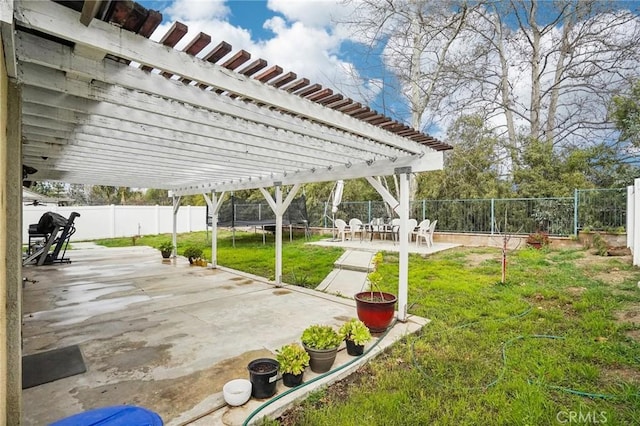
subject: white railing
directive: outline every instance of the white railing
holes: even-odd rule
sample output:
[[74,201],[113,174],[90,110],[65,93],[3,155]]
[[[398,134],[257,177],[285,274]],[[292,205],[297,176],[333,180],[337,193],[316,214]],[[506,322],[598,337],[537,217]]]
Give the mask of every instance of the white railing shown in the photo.
[[[22,237],[24,242],[28,242],[28,230],[29,224],[37,223],[45,212],[52,211],[67,217],[74,211],[79,213],[80,217],[76,218],[74,223],[76,231],[70,240],[78,241],[105,238],[124,237],[139,235],[153,235],[172,232],[172,206],[122,206],[109,205],[105,206],[68,206],[64,207],[50,206],[23,206],[23,226]],[[181,206],[178,212],[177,219],[177,233],[206,230],[206,206]]]

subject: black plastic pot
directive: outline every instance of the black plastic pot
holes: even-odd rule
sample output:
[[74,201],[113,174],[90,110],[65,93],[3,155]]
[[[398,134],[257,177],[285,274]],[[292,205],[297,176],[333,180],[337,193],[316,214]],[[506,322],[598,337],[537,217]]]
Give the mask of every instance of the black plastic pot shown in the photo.
[[358,345],[352,340],[345,340],[346,345],[347,353],[352,356],[359,356],[363,354],[364,350],[364,345]]
[[298,386],[302,383],[304,371],[302,373],[295,375],[291,373],[284,373],[282,374],[283,384],[288,387],[294,387]]
[[279,367],[279,363],[275,359],[265,358],[260,358],[250,362],[247,367],[250,375],[250,380],[252,384],[252,396],[259,399],[272,397],[275,393],[277,376]]

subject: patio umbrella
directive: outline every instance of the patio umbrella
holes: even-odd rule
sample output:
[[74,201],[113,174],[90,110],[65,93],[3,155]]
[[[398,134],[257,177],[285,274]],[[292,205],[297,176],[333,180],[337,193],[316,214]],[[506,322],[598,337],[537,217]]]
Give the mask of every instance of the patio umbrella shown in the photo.
[[333,190],[332,199],[332,218],[334,233],[333,238],[336,239],[335,213],[337,213],[339,204],[341,203],[344,185],[343,180],[338,180]]

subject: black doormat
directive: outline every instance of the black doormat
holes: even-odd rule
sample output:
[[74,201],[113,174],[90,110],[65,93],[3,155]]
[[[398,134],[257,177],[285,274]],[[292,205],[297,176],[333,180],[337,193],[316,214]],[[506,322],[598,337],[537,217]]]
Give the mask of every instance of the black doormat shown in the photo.
[[22,357],[22,388],[25,389],[61,379],[67,377],[83,373],[87,370],[80,349],[78,345],[66,347]]

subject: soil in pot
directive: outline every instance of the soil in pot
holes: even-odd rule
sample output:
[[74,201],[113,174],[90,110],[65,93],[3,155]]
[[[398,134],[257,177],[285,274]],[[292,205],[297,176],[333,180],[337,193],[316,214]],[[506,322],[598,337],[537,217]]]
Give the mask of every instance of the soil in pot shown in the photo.
[[364,345],[358,345],[352,340],[345,340],[346,345],[347,353],[352,356],[359,356],[363,354],[364,350]]
[[367,291],[358,293],[354,296],[356,302],[358,318],[368,327],[371,332],[376,333],[384,332],[392,322],[395,311],[395,304],[397,300],[396,296],[392,294],[383,292],[376,292]]
[[288,387],[294,387],[298,386],[302,383],[303,377],[304,372],[301,373],[296,375],[292,373],[284,373],[282,374],[283,384]]
[[252,396],[259,399],[268,398],[274,395],[276,390],[276,383],[279,364],[275,359],[265,358],[260,358],[250,362],[248,368],[252,385]]

